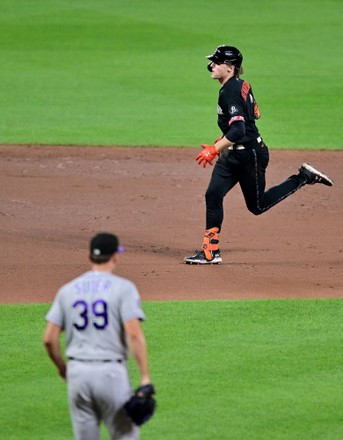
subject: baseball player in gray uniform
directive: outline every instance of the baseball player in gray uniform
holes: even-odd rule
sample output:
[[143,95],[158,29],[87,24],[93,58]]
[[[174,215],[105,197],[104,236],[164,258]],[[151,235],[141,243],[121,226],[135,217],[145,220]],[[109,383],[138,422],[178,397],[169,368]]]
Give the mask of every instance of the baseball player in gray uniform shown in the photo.
[[[112,439],[130,440],[139,439],[139,429],[124,413],[122,408],[133,392],[130,383],[127,361],[130,350],[140,372],[140,385],[150,384],[147,349],[145,338],[140,322],[145,319],[141,306],[139,293],[133,283],[112,273],[118,261],[118,253],[122,252],[117,236],[104,232],[93,237],[90,242],[90,259],[92,263],[92,269],[60,288],[46,317],[48,321],[43,340],[47,353],[56,366],[60,376],[67,381],[69,405],[75,440],[100,440],[99,426],[101,421],[105,423]],[[61,351],[60,336],[63,330],[66,336],[66,361]]]

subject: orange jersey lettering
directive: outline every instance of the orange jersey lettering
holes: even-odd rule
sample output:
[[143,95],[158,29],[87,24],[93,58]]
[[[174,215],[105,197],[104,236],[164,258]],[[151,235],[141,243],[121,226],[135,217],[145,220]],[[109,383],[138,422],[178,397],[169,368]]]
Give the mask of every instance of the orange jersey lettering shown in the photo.
[[254,115],[256,119],[259,119],[261,115],[259,109],[258,105],[254,97]]
[[250,85],[247,81],[243,81],[241,90],[241,94],[245,102],[247,99],[250,88]]

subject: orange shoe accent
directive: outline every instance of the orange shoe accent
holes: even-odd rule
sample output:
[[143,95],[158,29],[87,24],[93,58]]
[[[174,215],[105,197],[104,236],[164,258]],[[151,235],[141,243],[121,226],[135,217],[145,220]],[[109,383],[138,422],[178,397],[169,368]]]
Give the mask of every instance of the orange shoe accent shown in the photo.
[[206,259],[210,262],[213,258],[212,250],[213,251],[217,251],[219,248],[219,228],[215,227],[208,230],[205,230],[204,235],[202,249],[204,251]]

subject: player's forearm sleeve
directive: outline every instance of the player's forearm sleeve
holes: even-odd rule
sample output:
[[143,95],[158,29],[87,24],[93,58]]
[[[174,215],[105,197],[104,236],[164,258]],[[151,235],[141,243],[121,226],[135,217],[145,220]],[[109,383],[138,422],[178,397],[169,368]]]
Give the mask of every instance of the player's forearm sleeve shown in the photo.
[[236,121],[231,124],[229,129],[227,133],[225,135],[226,138],[232,142],[236,142],[243,138],[245,135],[245,123],[242,121]]

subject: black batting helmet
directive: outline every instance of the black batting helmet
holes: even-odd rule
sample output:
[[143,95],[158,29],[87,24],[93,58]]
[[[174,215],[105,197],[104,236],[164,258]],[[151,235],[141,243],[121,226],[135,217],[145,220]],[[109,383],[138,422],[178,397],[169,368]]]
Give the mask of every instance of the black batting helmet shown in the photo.
[[240,51],[236,47],[223,45],[217,47],[213,55],[211,55],[205,57],[211,61],[208,65],[208,70],[212,72],[211,64],[212,62],[216,64],[225,64],[234,65],[238,69],[240,68],[243,60],[243,57]]

